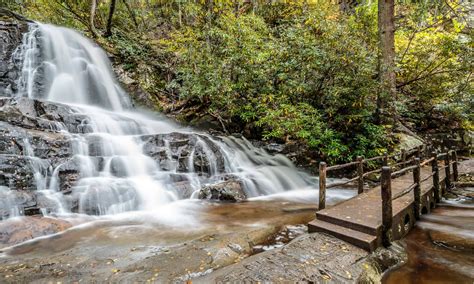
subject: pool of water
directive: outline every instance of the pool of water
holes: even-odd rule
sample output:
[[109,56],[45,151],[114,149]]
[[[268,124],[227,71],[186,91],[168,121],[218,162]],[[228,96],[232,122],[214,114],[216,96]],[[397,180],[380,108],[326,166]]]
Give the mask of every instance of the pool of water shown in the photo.
[[432,214],[423,216],[416,226],[408,235],[405,240],[408,258],[406,263],[386,273],[382,282],[388,284],[411,283],[474,283],[474,204],[468,200],[461,200],[459,201],[447,201],[432,211]]

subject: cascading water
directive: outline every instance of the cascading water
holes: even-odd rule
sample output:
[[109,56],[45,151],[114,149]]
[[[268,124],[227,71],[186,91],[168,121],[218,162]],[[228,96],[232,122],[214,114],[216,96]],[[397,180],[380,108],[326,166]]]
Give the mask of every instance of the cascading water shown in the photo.
[[[107,56],[102,50],[80,34],[69,29],[43,24],[31,24],[29,32],[24,35],[23,44],[15,53],[16,60],[22,60],[22,74],[18,81],[18,96],[63,104],[82,120],[76,131],[67,131],[71,128],[65,124],[54,125],[54,130],[66,135],[70,142],[72,158],[52,168],[34,156],[34,150],[29,145],[26,153],[30,160],[30,166],[34,171],[37,190],[51,202],[42,211],[60,213],[75,212],[93,215],[108,215],[137,210],[151,211],[180,199],[193,198],[203,185],[214,183],[232,178],[240,181],[247,196],[253,197],[312,187],[315,182],[307,175],[297,170],[288,159],[281,155],[274,156],[252,146],[248,141],[231,137],[215,139],[205,134],[191,132],[162,119],[154,119],[132,110],[127,96],[115,79]],[[77,178],[67,195],[61,194],[62,171],[68,170],[75,164],[79,170]],[[184,195],[183,186],[191,193]]]

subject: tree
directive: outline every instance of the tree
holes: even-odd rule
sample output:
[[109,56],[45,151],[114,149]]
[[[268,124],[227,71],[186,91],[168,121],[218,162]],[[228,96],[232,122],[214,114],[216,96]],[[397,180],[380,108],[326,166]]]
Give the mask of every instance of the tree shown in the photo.
[[111,0],[108,17],[107,22],[106,31],[104,35],[106,37],[108,37],[112,35],[112,30],[111,32],[112,24],[112,20],[116,5],[116,0]]
[[97,7],[97,0],[91,0],[91,6],[89,22],[91,32],[94,38],[98,36],[98,33],[95,27],[94,21]]
[[394,115],[394,110],[392,109],[388,113],[387,111],[389,100],[395,98],[396,94],[395,56],[395,44],[394,37],[395,31],[394,0],[378,0],[378,23],[379,45],[379,79],[382,86],[377,98],[377,119],[381,122],[387,122],[388,115]]

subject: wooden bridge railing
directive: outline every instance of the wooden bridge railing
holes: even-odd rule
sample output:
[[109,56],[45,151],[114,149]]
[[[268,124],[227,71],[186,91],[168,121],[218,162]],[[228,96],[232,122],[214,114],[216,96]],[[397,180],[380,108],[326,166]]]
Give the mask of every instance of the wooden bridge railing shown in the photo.
[[[324,209],[326,201],[326,189],[345,185],[357,181],[358,194],[364,193],[364,179],[370,175],[380,173],[382,172],[382,168],[375,169],[364,173],[364,165],[367,165],[371,163],[381,162],[384,167],[390,165],[393,167],[399,167],[413,162],[413,160],[408,158],[415,156],[420,157],[424,149],[424,145],[422,145],[409,151],[402,150],[401,152],[390,155],[386,154],[366,159],[360,156],[357,157],[355,161],[344,164],[329,166],[324,162],[319,163],[319,187],[320,191],[319,196],[319,210]],[[353,178],[336,183],[327,184],[327,173],[331,171],[345,169],[356,166],[357,175]]]
[[[358,194],[362,193],[364,189],[363,185],[364,179],[369,174],[381,172],[382,221],[382,242],[385,246],[390,244],[390,233],[392,226],[392,201],[408,194],[413,190],[414,198],[414,215],[416,220],[420,219],[421,205],[421,184],[429,179],[433,178],[433,189],[435,201],[439,203],[442,193],[440,183],[440,171],[445,170],[444,189],[451,189],[451,175],[454,181],[458,181],[458,169],[457,165],[458,161],[457,152],[452,150],[441,154],[432,153],[430,158],[423,161],[419,160],[424,149],[420,147],[409,152],[402,152],[398,155],[400,162],[397,158],[397,154],[388,156],[387,154],[365,160],[361,157],[357,157],[356,161],[344,164],[327,167],[326,163],[321,162],[319,168],[319,185],[320,189],[319,200],[319,210],[324,209],[326,200],[326,189],[347,184],[356,181],[358,182]],[[326,176],[328,171],[346,168],[353,166],[357,166],[357,176],[346,181],[327,185],[326,182]],[[391,182],[392,178],[405,174],[410,171],[413,171],[413,183],[398,193],[392,197]],[[364,173],[364,163],[378,160],[382,160],[383,164],[381,168]],[[431,164],[432,172],[430,175],[426,176],[421,179],[421,167],[428,165]],[[391,168],[405,166],[393,173]],[[390,166],[388,161],[391,157],[395,162]],[[406,158],[415,153],[415,158],[409,160]],[[438,165],[441,160],[445,161],[442,166]],[[451,165],[453,174],[451,174]]]

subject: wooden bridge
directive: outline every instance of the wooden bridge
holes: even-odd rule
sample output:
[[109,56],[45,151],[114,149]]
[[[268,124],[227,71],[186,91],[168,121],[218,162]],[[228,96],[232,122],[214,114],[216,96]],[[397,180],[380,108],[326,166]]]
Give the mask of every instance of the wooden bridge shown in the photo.
[[[324,232],[346,241],[369,251],[373,251],[381,245],[389,245],[391,241],[400,239],[407,234],[421,214],[427,214],[436,206],[445,190],[451,187],[451,181],[458,179],[457,156],[455,150],[440,154],[431,154],[431,158],[427,158],[421,161],[424,148],[420,147],[408,152],[402,152],[397,154],[380,156],[364,160],[361,156],[355,162],[327,167],[324,162],[320,162],[319,173],[320,177],[319,182],[320,191],[319,200],[319,210],[316,214],[316,219],[308,224],[309,232]],[[325,209],[326,189],[333,187],[338,187],[357,181],[358,189],[358,195],[330,208]],[[355,166],[357,170],[357,176],[343,182],[331,184],[326,183],[326,172],[350,168]],[[364,187],[364,179],[371,175],[379,175],[380,185],[369,189]],[[377,169],[363,173],[365,169],[372,164],[372,169],[377,163],[383,165]]]

